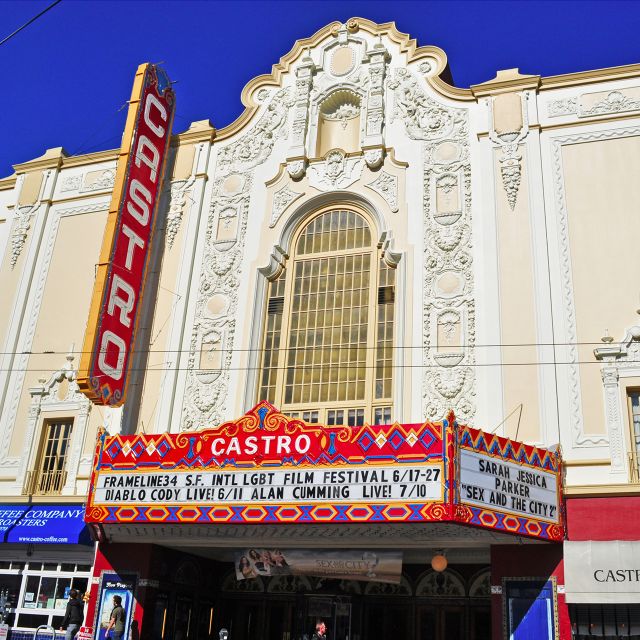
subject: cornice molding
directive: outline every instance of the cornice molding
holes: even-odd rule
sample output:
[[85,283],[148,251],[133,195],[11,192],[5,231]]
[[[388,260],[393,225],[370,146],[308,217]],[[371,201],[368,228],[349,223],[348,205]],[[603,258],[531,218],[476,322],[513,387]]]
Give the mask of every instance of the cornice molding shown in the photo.
[[68,157],[63,160],[62,167],[67,168],[109,161],[115,161],[117,160],[120,149],[112,149],[89,153],[88,154],[76,155]]
[[41,156],[23,163],[13,165],[13,168],[16,174],[20,173],[33,172],[40,170],[51,169],[57,169],[61,167],[64,160],[69,155],[63,147],[57,147],[55,148],[47,149],[45,153]]
[[611,460],[606,458],[602,459],[597,459],[575,460],[563,460],[563,465],[566,467],[575,467],[598,466],[611,466]]
[[218,132],[209,120],[194,121],[187,130],[178,134],[172,135],[171,146],[173,147],[204,142],[212,143]]
[[15,174],[0,179],[0,191],[7,190],[15,188],[17,178],[17,174],[13,173]]
[[609,81],[617,81],[629,78],[636,78],[640,77],[640,64],[631,64],[627,65],[572,73],[554,76],[542,77],[539,90],[542,91],[583,85]]
[[495,78],[479,84],[471,85],[470,90],[476,99],[488,96],[527,90],[537,90],[540,85],[541,79],[539,75],[528,75],[520,74],[518,69],[498,70]]

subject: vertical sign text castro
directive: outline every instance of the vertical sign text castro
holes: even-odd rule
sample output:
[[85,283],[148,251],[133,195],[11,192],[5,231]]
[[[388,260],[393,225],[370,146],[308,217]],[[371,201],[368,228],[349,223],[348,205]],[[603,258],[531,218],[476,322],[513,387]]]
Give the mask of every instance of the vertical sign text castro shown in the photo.
[[109,214],[107,222],[86,333],[78,381],[80,388],[95,404],[121,405],[125,399],[132,350],[135,340],[158,203],[169,144],[175,104],[174,94],[164,70],[152,65],[146,64],[139,67],[135,79]]

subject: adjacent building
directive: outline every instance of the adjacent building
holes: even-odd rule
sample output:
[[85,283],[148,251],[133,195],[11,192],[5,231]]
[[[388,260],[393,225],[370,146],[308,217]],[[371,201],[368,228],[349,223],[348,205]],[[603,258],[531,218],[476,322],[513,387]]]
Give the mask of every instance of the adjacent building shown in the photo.
[[[141,638],[211,638],[226,626],[232,639],[294,640],[312,634],[315,618],[326,618],[334,640],[357,640],[374,634],[402,638],[564,638],[640,637],[640,284],[640,180],[640,64],[544,78],[510,69],[466,90],[453,85],[443,50],[418,44],[394,27],[356,18],[297,41],[268,74],[249,81],[241,96],[246,109],[234,123],[218,131],[205,119],[174,135],[159,212],[134,371],[122,408],[94,406],[78,390],[76,375],[116,167],[117,150],[70,157],[61,147],[20,165],[0,183],[0,495],[4,541],[0,548],[0,589],[8,589],[13,627],[24,631],[60,621],[69,587],[91,590],[86,624],[99,634],[102,594],[131,591],[131,621]],[[453,410],[458,423],[563,455],[566,542],[538,541],[526,532],[491,532],[465,524],[411,523],[186,523],[135,524],[136,515],[92,525],[93,541],[75,515],[86,501],[96,450],[165,433],[198,442],[197,432],[238,420],[263,400],[291,419],[328,427],[439,423]],[[250,548],[293,549],[321,555],[334,550],[403,551],[401,583],[274,575],[237,580],[234,554]],[[432,558],[445,555],[445,570],[431,568]],[[66,520],[65,536],[51,522]],[[215,114],[215,105],[202,105],[202,114]],[[96,440],[101,427],[113,438]]]

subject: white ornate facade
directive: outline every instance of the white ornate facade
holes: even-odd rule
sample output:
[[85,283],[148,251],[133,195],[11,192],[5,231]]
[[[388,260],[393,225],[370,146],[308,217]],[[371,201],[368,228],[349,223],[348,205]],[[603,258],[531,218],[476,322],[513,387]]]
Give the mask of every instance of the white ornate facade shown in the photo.
[[239,416],[257,401],[268,282],[287,267],[296,230],[315,211],[329,204],[356,205],[368,214],[385,261],[396,269],[392,418],[404,423],[442,417],[451,408],[463,422],[546,446],[561,444],[568,467],[568,493],[631,492],[632,429],[627,408],[628,390],[640,386],[638,351],[639,253],[640,73],[635,66],[545,79],[502,70],[493,80],[464,90],[445,83],[446,56],[436,47],[420,47],[393,27],[359,19],[330,25],[293,47],[267,75],[250,81],[243,93],[244,113],[230,126],[216,132],[206,120],[175,136],[158,231],[161,271],[143,341],[150,346],[124,411],[91,407],[75,393],[73,371],[83,337],[94,274],[114,177],[115,150],[70,158],[60,148],[15,167],[16,173],[0,181],[0,435],[0,494],[23,499],[25,475],[32,467],[43,424],[48,415],[75,419],[64,497],[85,494],[96,429],[151,432],[194,430]]

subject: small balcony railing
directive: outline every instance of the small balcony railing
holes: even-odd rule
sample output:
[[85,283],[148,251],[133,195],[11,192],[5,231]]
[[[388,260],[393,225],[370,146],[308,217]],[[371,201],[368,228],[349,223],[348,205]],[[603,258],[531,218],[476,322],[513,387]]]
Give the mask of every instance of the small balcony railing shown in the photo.
[[39,495],[43,496],[50,495],[59,495],[66,482],[67,474],[66,470],[54,470],[50,471],[35,470],[28,471],[23,491],[23,495]]

